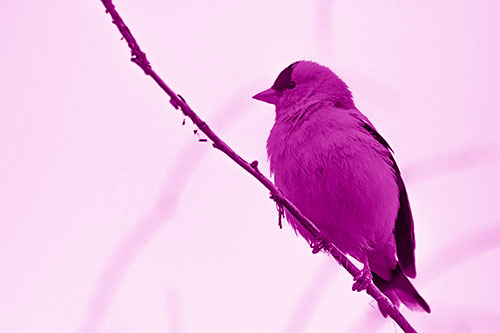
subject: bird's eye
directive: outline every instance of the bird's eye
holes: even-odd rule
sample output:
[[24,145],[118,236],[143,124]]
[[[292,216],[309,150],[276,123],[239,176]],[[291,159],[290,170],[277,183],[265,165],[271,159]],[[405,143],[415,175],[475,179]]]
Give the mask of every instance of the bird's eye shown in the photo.
[[287,89],[291,89],[295,88],[296,84],[296,82],[292,81],[290,81],[287,87]]

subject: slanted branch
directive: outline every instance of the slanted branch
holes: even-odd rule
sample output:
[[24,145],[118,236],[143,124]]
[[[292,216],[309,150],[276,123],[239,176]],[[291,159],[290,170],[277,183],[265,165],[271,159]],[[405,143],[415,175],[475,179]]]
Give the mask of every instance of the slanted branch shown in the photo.
[[[210,127],[193,111],[182,97],[174,92],[158,75],[153,69],[147,58],[146,54],[141,50],[137,42],[128,28],[116,10],[111,0],[101,0],[106,9],[106,12],[110,14],[114,23],[117,27],[130,48],[132,56],[131,61],[135,63],[143,70],[145,74],[151,77],[170,98],[170,101],[174,108],[181,110],[185,116],[189,117],[202,133],[203,132],[212,142],[213,147],[221,151],[258,180],[262,184],[270,191],[271,197],[277,204],[280,221],[281,221],[283,207],[287,209],[311,235],[315,240],[312,245],[314,253],[324,251],[332,255],[338,263],[342,266],[354,277],[358,275],[360,271],[334,244],[320,238],[319,229],[308,218],[304,216],[294,204],[286,198],[283,194],[273,183],[258,170],[258,165],[257,161],[249,163],[240,156],[212,131]],[[407,333],[416,332],[406,319],[385,295],[371,282],[365,291],[376,300],[382,311],[386,313]]]

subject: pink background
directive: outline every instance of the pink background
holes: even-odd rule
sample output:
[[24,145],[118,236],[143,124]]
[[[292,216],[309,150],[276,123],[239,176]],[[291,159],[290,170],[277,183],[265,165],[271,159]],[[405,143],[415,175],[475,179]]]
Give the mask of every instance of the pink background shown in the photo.
[[[368,295],[350,292],[351,277],[326,255],[312,255],[305,241],[296,237],[288,225],[278,230],[276,210],[265,188],[208,143],[198,143],[191,123],[181,126],[183,116],[171,107],[165,94],[131,62],[128,48],[99,1],[1,1],[0,6],[1,61],[0,182],[0,332],[320,332],[395,331],[393,322],[382,319]],[[413,282],[432,307],[432,315],[403,311],[416,328],[425,332],[500,331],[499,285],[500,220],[498,216],[500,177],[499,101],[500,55],[500,4],[493,1],[420,1],[412,4],[395,1],[184,1],[125,0],[114,3],[157,71],[225,141],[249,161],[258,159],[261,170],[268,175],[265,142],[274,117],[272,107],[251,99],[252,95],[270,86],[280,70],[297,59],[312,59],[330,67],[351,87],[358,108],[367,115],[393,147],[408,188],[416,225],[418,278]]]

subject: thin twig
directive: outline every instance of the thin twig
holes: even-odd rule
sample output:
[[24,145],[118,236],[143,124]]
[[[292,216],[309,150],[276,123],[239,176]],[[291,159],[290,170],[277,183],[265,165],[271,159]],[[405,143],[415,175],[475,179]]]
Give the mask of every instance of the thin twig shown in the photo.
[[[165,83],[152,68],[145,54],[140,48],[137,42],[124,22],[116,10],[111,0],[101,0],[106,9],[106,12],[110,14],[114,23],[117,27],[131,50],[132,57],[131,61],[135,63],[149,76],[169,95],[171,104],[177,109],[181,109],[184,115],[190,118],[195,125],[213,142],[213,146],[223,152],[244,169],[252,175],[270,191],[271,197],[290,212],[313,237],[317,240],[314,245],[314,251],[324,250],[329,253],[354,277],[359,274],[359,269],[334,245],[319,238],[320,234],[318,228],[308,219],[304,216],[292,202],[288,200],[276,186],[258,170],[256,163],[251,164],[246,161],[235,152],[211,130],[209,126],[190,108],[183,98],[178,95],[171,89]],[[406,319],[382,292],[371,282],[368,286],[366,292],[376,300],[381,308],[386,313],[406,332],[416,332]]]

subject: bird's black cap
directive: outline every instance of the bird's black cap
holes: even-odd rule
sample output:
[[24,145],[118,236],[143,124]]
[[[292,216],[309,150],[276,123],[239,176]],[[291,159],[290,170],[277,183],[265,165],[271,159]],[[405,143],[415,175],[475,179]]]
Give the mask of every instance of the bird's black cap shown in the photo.
[[297,65],[298,61],[293,63],[287,67],[279,74],[272,87],[272,89],[273,89],[277,91],[282,92],[287,89],[289,89],[293,81],[292,82],[291,77],[293,70],[293,68]]

